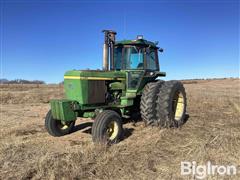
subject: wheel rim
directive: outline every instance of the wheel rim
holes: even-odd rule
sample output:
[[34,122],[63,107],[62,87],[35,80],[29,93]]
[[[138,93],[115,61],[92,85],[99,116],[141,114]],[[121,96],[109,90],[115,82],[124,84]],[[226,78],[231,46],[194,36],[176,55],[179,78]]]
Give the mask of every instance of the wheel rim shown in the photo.
[[71,124],[71,122],[63,122],[59,120],[57,120],[57,127],[62,130],[64,130],[68,129]]
[[174,119],[178,121],[181,120],[184,113],[185,103],[184,97],[182,93],[183,92],[176,92],[175,96],[173,100],[173,105]]
[[108,124],[107,129],[107,131],[106,132],[109,140],[114,140],[117,136],[119,130],[118,123],[117,125],[116,121],[112,121]]

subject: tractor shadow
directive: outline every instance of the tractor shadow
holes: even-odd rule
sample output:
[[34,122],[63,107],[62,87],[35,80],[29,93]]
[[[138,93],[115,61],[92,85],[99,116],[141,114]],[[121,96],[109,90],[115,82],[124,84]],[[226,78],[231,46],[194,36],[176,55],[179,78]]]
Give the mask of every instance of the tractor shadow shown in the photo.
[[123,124],[132,123],[134,127],[135,125],[135,123],[140,122],[142,121],[141,114],[139,113],[135,113],[130,116],[132,117],[127,118],[123,118]]
[[82,132],[84,133],[91,134],[91,131],[93,122],[84,122],[82,123],[81,123],[75,126],[73,132],[74,133],[78,131],[84,130]]
[[189,116],[191,115],[187,114],[186,113],[185,118],[182,125],[185,125],[189,119],[191,117]]
[[134,128],[124,128],[123,131],[123,136],[121,140],[127,139],[128,138],[133,134]]

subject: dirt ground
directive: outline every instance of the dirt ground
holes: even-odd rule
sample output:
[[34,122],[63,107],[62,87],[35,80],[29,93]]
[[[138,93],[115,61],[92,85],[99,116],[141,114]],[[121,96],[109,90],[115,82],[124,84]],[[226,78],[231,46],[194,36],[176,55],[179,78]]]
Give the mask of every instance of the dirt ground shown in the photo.
[[145,127],[142,121],[136,122],[130,121],[124,124],[125,138],[120,143],[110,147],[97,146],[92,143],[91,136],[91,119],[79,119],[75,128],[75,132],[66,136],[57,138],[49,136],[44,127],[44,118],[49,108],[49,98],[63,98],[63,89],[61,86],[47,85],[38,86],[34,85],[1,85],[1,101],[0,158],[0,179],[194,179],[194,176],[181,176],[180,171],[180,165],[181,161],[195,161],[199,164],[205,164],[210,160],[212,164],[229,165],[236,165],[238,169],[237,175],[231,176],[208,176],[208,179],[240,179],[240,79],[226,79],[224,80],[194,81],[186,81],[184,85],[186,89],[188,101],[187,113],[190,115],[187,121],[180,129],[161,129],[154,127]]

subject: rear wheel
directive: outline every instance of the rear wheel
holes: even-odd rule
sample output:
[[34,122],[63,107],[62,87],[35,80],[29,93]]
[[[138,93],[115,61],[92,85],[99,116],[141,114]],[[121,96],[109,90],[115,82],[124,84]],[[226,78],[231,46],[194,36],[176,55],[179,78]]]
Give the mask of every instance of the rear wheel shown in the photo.
[[51,109],[47,114],[45,120],[45,127],[48,133],[51,135],[56,137],[61,136],[68,134],[72,132],[75,124],[75,121],[63,122],[59,120],[53,119],[51,112]]
[[157,95],[161,86],[164,82],[165,81],[157,81],[155,82],[151,82],[145,85],[141,98],[140,108],[141,112],[141,116],[146,125],[154,124],[155,123],[157,119],[156,114],[157,113],[156,108],[156,101],[158,97]]
[[111,144],[119,142],[121,138],[123,133],[122,122],[121,118],[117,112],[110,110],[106,110],[97,115],[96,119],[94,121],[92,128],[92,138],[94,142],[98,143],[107,144]]
[[186,99],[186,95],[185,90],[182,83],[178,81],[166,81],[161,87],[159,92],[158,95],[156,108],[157,114],[157,121],[159,126],[164,127],[178,127],[182,125],[185,121],[186,109],[186,103],[187,105]]

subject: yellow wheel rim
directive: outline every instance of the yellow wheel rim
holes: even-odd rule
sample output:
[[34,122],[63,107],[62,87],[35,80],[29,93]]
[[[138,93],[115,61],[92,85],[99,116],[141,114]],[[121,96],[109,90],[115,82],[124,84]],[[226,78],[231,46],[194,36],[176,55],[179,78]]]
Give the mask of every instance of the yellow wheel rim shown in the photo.
[[71,123],[67,122],[69,123],[65,123],[61,121],[57,120],[57,124],[58,128],[62,130],[66,130],[68,127],[69,129],[69,127]]
[[119,129],[118,124],[114,121],[112,121],[108,124],[107,129],[107,135],[109,139],[110,140],[114,140],[117,136]]
[[178,121],[181,120],[183,115],[185,106],[185,102],[183,94],[181,92],[177,92],[173,100],[173,105],[174,115],[174,119]]
[[68,128],[68,127],[69,126],[65,125],[60,129],[64,130]]

